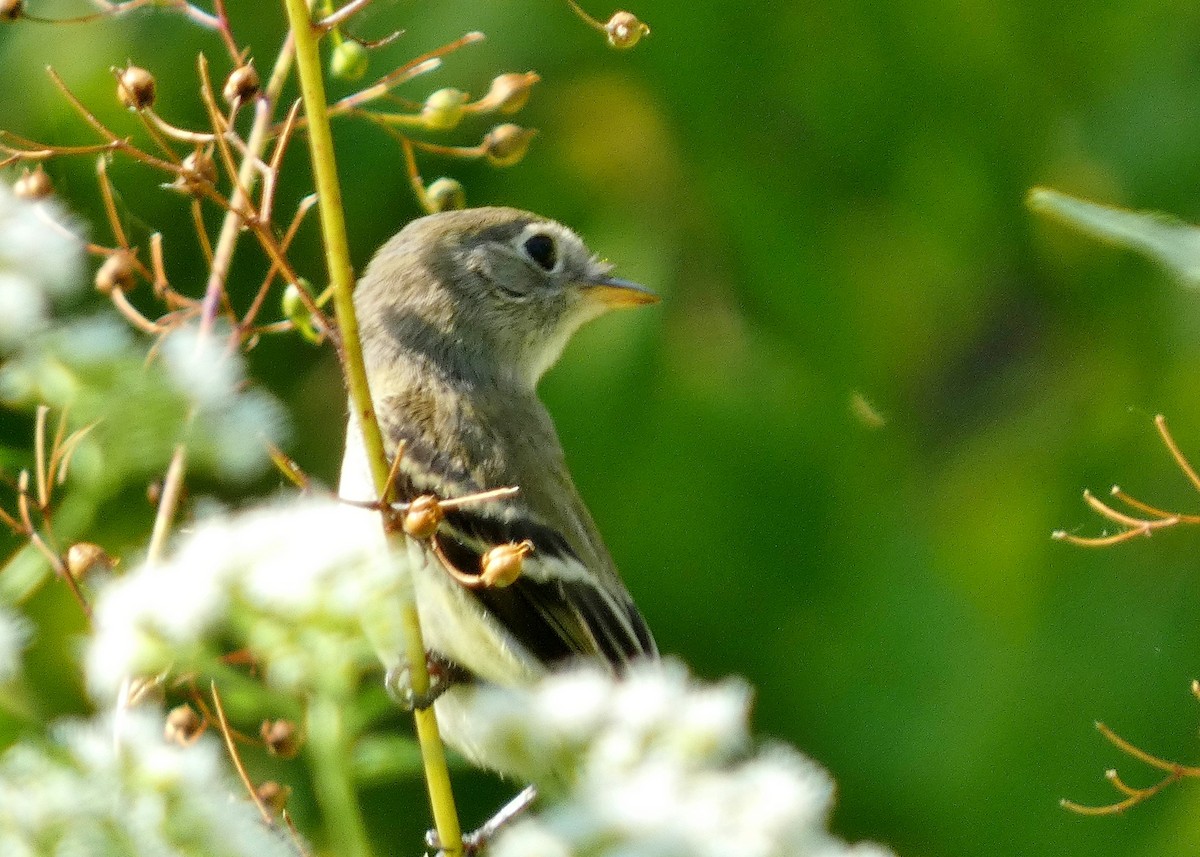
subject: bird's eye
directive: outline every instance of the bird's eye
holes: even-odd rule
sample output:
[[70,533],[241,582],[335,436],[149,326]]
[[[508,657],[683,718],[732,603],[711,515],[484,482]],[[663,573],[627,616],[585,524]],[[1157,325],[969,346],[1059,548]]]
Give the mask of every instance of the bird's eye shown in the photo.
[[523,242],[522,247],[526,255],[539,266],[546,271],[552,271],[557,263],[557,250],[554,239],[545,234],[538,233],[531,236]]

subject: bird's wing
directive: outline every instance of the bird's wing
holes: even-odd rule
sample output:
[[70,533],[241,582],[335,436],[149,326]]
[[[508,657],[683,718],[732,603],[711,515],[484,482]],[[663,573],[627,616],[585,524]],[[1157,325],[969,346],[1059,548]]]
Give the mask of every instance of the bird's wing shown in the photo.
[[[493,618],[534,657],[548,665],[575,658],[596,659],[616,669],[637,658],[657,656],[657,650],[646,623],[614,571],[589,567],[564,533],[544,521],[519,494],[512,499],[463,506],[448,512],[436,536],[443,558],[464,575],[477,576],[481,571],[481,556],[494,546],[530,540],[535,549],[524,559],[522,576],[506,588],[482,587],[469,590]],[[406,494],[434,493],[444,499],[506,485],[484,484],[434,445],[430,436],[411,421],[412,411],[402,407],[379,407],[380,426],[390,444],[405,443],[401,470]]]
[[444,556],[462,572],[478,575],[482,553],[496,545],[529,540],[535,548],[524,560],[522,576],[508,587],[472,589],[472,593],[531,653],[544,662],[553,663],[576,657],[596,658],[618,668],[634,659],[658,653],[646,623],[623,587],[614,589],[601,574],[592,574],[559,532],[521,515],[520,506],[503,510],[503,518],[488,513],[495,509],[457,509],[448,514],[438,538]]

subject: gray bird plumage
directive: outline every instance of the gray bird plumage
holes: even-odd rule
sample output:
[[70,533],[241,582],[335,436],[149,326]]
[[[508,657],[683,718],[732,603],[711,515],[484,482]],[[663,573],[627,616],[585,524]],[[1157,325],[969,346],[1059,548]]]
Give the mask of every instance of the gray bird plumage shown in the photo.
[[[373,398],[389,455],[403,442],[402,487],[408,494],[433,493],[445,499],[508,485],[520,488],[513,498],[465,506],[449,514],[436,536],[445,556],[463,573],[478,574],[480,556],[494,545],[529,539],[535,544],[519,580],[504,589],[469,589],[456,583],[422,545],[411,543],[408,550],[416,566],[417,598],[429,647],[481,678],[504,684],[521,683],[564,661],[586,657],[619,670],[630,659],[657,656],[654,641],[621,580],[588,511],[571,480],[552,420],[535,393],[536,384],[580,325],[614,307],[651,303],[657,299],[641,287],[616,279],[571,230],[536,215],[508,208],[482,208],[431,215],[410,223],[379,250],[358,284],[355,302]],[[342,495],[369,493],[361,444],[352,419],[343,471]]]

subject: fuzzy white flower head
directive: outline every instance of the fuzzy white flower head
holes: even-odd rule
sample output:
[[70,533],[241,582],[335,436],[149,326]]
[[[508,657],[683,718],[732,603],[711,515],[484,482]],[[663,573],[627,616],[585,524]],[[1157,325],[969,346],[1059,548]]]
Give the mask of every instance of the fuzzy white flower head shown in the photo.
[[18,345],[47,325],[50,300],[65,297],[77,291],[82,281],[82,252],[80,242],[69,235],[65,227],[52,225],[65,219],[55,204],[49,201],[31,201],[17,198],[6,185],[0,182],[0,346]]
[[241,355],[228,352],[225,335],[200,336],[197,327],[186,327],[173,332],[165,340],[161,351],[171,385],[198,410],[189,445],[195,456],[211,466],[220,476],[234,480],[257,475],[267,462],[263,440],[279,443],[285,433],[286,420],[283,409],[274,398],[260,390],[250,387],[244,389],[245,371]]
[[342,693],[361,671],[376,664],[372,641],[383,651],[399,650],[401,633],[397,626],[408,580],[383,548],[378,516],[329,500],[298,500],[207,520],[181,540],[169,561],[143,566],[111,583],[101,594],[95,607],[95,630],[87,655],[88,686],[98,699],[111,699],[126,676],[156,672],[169,666],[203,668],[203,659],[212,655],[206,642],[218,633],[251,650],[265,667],[267,681],[290,692],[312,687]]
[[37,286],[55,297],[66,296],[78,291],[82,283],[82,243],[69,232],[67,218],[59,206],[51,200],[33,201],[17,198],[8,186],[0,182],[0,269],[26,276]]
[[197,327],[189,326],[174,331],[163,341],[162,354],[170,379],[184,395],[201,407],[211,407],[223,405],[235,395],[244,375],[240,358],[225,347],[226,336],[201,336]]
[[20,669],[22,652],[30,637],[30,625],[23,617],[6,608],[0,607],[0,683],[8,681],[15,677]]
[[492,852],[496,857],[561,857],[725,857],[848,857],[853,852],[826,830],[834,789],[833,781],[820,766],[791,749],[773,744],[754,751],[747,727],[751,690],[739,679],[704,685],[692,679],[680,662],[638,664],[621,680],[589,667],[551,675],[527,691],[495,691],[476,694],[469,716],[479,718],[510,753],[518,749],[534,755],[547,782],[559,789],[558,799],[538,816],[527,816],[499,836]]
[[230,799],[239,791],[226,772],[216,740],[208,736],[186,749],[163,743],[160,721],[146,713],[124,711],[119,720],[105,718],[58,728],[54,747],[47,749],[17,744],[0,759],[0,853],[7,855],[86,855],[134,857],[157,855],[205,855],[209,857],[295,857],[295,851],[280,835],[264,826],[250,801]]

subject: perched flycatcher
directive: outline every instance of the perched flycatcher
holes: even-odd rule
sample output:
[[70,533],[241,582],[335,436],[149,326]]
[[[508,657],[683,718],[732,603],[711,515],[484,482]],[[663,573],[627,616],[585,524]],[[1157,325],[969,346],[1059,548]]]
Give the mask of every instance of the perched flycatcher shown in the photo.
[[[586,658],[618,671],[632,659],[657,657],[655,642],[630,596],[570,476],[552,420],[536,394],[536,386],[578,327],[612,309],[650,304],[659,299],[644,287],[610,276],[610,266],[594,257],[577,235],[560,224],[523,211],[494,207],[433,214],[410,223],[377,252],[357,287],[355,303],[371,391],[389,458],[402,447],[399,487],[410,497],[429,493],[445,500],[512,485],[520,489],[512,497],[448,509],[432,543],[410,540],[408,548],[425,642],[430,652],[485,682],[519,686],[566,662]],[[453,686],[435,704],[446,740],[480,765],[507,770],[480,744],[460,710],[471,683]],[[531,541],[519,579],[503,588],[462,584],[448,571],[448,563],[468,582],[480,574],[481,557],[494,546]],[[351,415],[340,492],[349,499],[375,499],[357,422]]]

